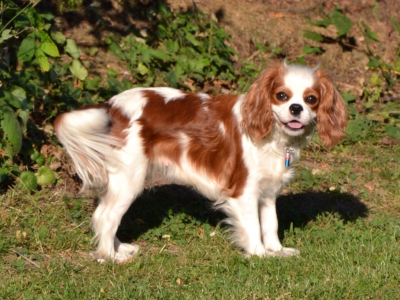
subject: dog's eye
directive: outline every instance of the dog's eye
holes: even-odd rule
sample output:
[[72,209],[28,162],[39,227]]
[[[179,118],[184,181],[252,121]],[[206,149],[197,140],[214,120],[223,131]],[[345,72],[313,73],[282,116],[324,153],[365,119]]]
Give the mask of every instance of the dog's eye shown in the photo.
[[283,92],[279,92],[276,94],[276,98],[280,101],[287,101],[289,98],[287,94]]
[[315,104],[317,102],[317,98],[315,96],[311,95],[309,96],[308,96],[304,99],[306,103],[313,104]]

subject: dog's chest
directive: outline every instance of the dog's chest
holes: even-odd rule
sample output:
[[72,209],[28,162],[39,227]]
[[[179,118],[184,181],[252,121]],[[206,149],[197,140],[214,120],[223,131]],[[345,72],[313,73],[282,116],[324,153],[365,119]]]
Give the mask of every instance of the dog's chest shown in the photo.
[[259,180],[259,188],[265,193],[279,193],[280,189],[288,183],[289,183],[294,176],[294,168],[292,167],[293,163],[297,161],[299,156],[299,151],[291,148],[287,150],[284,148],[278,151],[272,147],[270,147],[264,151],[260,151],[258,155],[259,159],[257,167],[257,173]]

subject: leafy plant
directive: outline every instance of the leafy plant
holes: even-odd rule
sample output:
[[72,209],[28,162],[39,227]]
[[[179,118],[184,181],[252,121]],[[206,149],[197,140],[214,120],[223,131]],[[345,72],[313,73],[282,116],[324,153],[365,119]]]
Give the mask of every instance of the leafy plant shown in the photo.
[[201,85],[216,79],[231,81],[235,79],[235,72],[231,58],[236,53],[224,43],[228,37],[225,31],[217,26],[213,20],[209,20],[204,14],[198,11],[182,14],[173,12],[163,4],[148,13],[149,20],[158,19],[158,24],[151,35],[144,34],[128,35],[119,42],[111,39],[106,40],[112,53],[127,63],[127,67],[137,84],[146,86],[153,85],[167,84],[172,87],[179,87],[189,89],[192,83]]
[[[35,138],[37,129],[29,121],[31,113],[39,108],[47,118],[56,112],[51,110],[56,106],[57,99],[64,98],[62,105],[68,105],[67,96],[71,95],[70,99],[78,98],[80,91],[73,96],[74,89],[73,79],[83,81],[87,77],[88,72],[80,59],[81,52],[79,47],[74,40],[68,39],[52,25],[55,16],[49,13],[39,13],[34,7],[41,1],[30,1],[23,7],[18,6],[14,1],[7,0],[1,2],[0,37],[0,71],[1,75],[0,88],[0,182],[4,182],[14,176],[21,174],[20,184],[26,186],[30,189],[35,189],[37,185],[54,183],[54,179],[48,180],[53,175],[44,170],[44,157],[30,157],[34,147],[44,143],[42,139]],[[32,160],[37,162],[41,168],[36,174],[37,183],[28,171],[22,173],[17,166],[21,159],[27,161]],[[61,63],[62,55],[68,63]]]
[[307,18],[306,17],[306,22],[311,25],[319,27],[326,28],[332,25],[336,28],[336,36],[333,37],[321,34],[314,31],[306,30],[303,31],[303,37],[318,42],[333,43],[337,43],[345,48],[348,47],[352,48],[354,45],[354,38],[349,35],[350,31],[352,27],[352,21],[346,16],[342,13],[340,7],[336,7],[336,8],[329,17],[326,17],[321,20],[317,21],[313,21]]
[[[390,63],[386,63],[379,54],[376,54],[370,45],[372,43],[379,43],[378,35],[364,21],[357,25],[364,38],[366,46],[362,48],[355,43],[355,38],[349,34],[353,26],[353,22],[341,12],[340,6],[336,8],[329,16],[317,21],[306,19],[309,24],[315,26],[322,28],[326,28],[333,25],[336,29],[336,36],[330,36],[310,30],[303,30],[303,37],[318,43],[336,43],[340,45],[344,51],[355,50],[360,51],[368,57],[369,61],[366,66],[372,70],[366,82],[361,98],[364,116],[356,109],[356,105],[360,106],[360,102],[355,95],[347,94],[343,96],[347,102],[350,112],[351,119],[347,132],[349,137],[347,141],[358,141],[372,135],[371,131],[376,129],[377,125],[376,122],[392,123],[385,127],[385,131],[390,137],[397,138],[397,131],[396,127],[399,123],[398,118],[393,118],[393,116],[398,116],[398,111],[389,103],[382,105],[381,100],[383,95],[389,92],[395,85],[400,69],[400,52],[398,51],[397,61]],[[396,31],[400,34],[400,26],[393,17],[392,24]],[[323,51],[322,47],[305,47],[312,49],[316,53]]]

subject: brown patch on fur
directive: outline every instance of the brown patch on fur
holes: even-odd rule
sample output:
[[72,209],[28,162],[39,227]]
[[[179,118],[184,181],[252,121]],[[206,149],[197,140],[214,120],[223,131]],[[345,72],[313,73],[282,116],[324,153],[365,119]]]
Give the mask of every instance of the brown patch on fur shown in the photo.
[[274,119],[271,104],[273,103],[282,103],[276,99],[277,87],[279,88],[283,86],[283,82],[284,68],[282,64],[278,63],[273,63],[261,74],[251,86],[245,96],[245,99],[242,108],[243,119],[241,123],[241,126],[245,133],[248,134],[254,143],[258,143],[270,134],[274,126]]
[[331,147],[337,144],[345,136],[344,132],[347,126],[347,113],[346,106],[340,94],[336,89],[331,79],[321,70],[317,70],[316,73],[318,79],[316,83],[315,89],[319,91],[320,97],[320,101],[317,112],[318,132],[319,136],[325,147]]
[[122,144],[120,145],[122,146],[126,144],[126,140],[127,134],[126,130],[129,126],[130,119],[123,114],[121,110],[117,108],[112,106],[113,107],[109,107],[108,114],[109,114],[110,122],[110,136],[115,138],[119,140]]
[[312,88],[306,88],[303,94],[303,99],[306,99],[306,97],[311,96],[312,96],[316,97],[317,101],[313,104],[307,103],[306,101],[306,103],[309,107],[315,111],[316,111],[321,100],[321,98],[320,91]]
[[212,96],[208,99],[203,99],[196,94],[186,93],[184,97],[166,102],[162,96],[153,91],[145,91],[144,94],[148,101],[138,122],[143,126],[140,134],[144,141],[145,154],[155,163],[161,163],[171,161],[179,166],[181,156],[187,153],[187,158],[195,170],[202,171],[222,185],[227,196],[236,197],[242,195],[248,173],[243,160],[243,152],[241,144],[241,137],[238,124],[232,112],[233,107],[237,100],[238,96]]

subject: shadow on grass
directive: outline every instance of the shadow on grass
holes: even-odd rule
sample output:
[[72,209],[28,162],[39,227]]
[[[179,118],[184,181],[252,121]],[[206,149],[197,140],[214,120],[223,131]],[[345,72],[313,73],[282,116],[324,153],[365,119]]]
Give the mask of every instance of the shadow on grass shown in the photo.
[[[167,216],[183,212],[202,222],[208,222],[210,225],[215,226],[226,217],[222,212],[214,210],[211,202],[188,187],[173,184],[146,189],[143,194],[133,203],[128,211],[123,218],[117,234],[120,239],[124,242],[131,242],[150,229],[159,227]],[[366,205],[352,195],[338,192],[333,193],[311,192],[313,191],[296,194],[289,194],[278,197],[277,204],[277,211],[279,222],[279,234],[282,239],[283,232],[289,228],[292,222],[294,227],[300,227],[317,218],[318,215],[325,213],[337,213],[345,221],[351,222],[359,218],[366,217],[368,212]]]
[[279,222],[279,235],[282,239],[284,231],[290,228],[291,223],[293,223],[293,227],[301,227],[305,225],[309,222],[316,219],[318,215],[325,213],[336,213],[346,222],[351,222],[368,215],[368,209],[366,205],[353,195],[347,193],[333,192],[317,192],[311,191],[302,193],[285,195],[278,197],[277,204],[277,211]]

